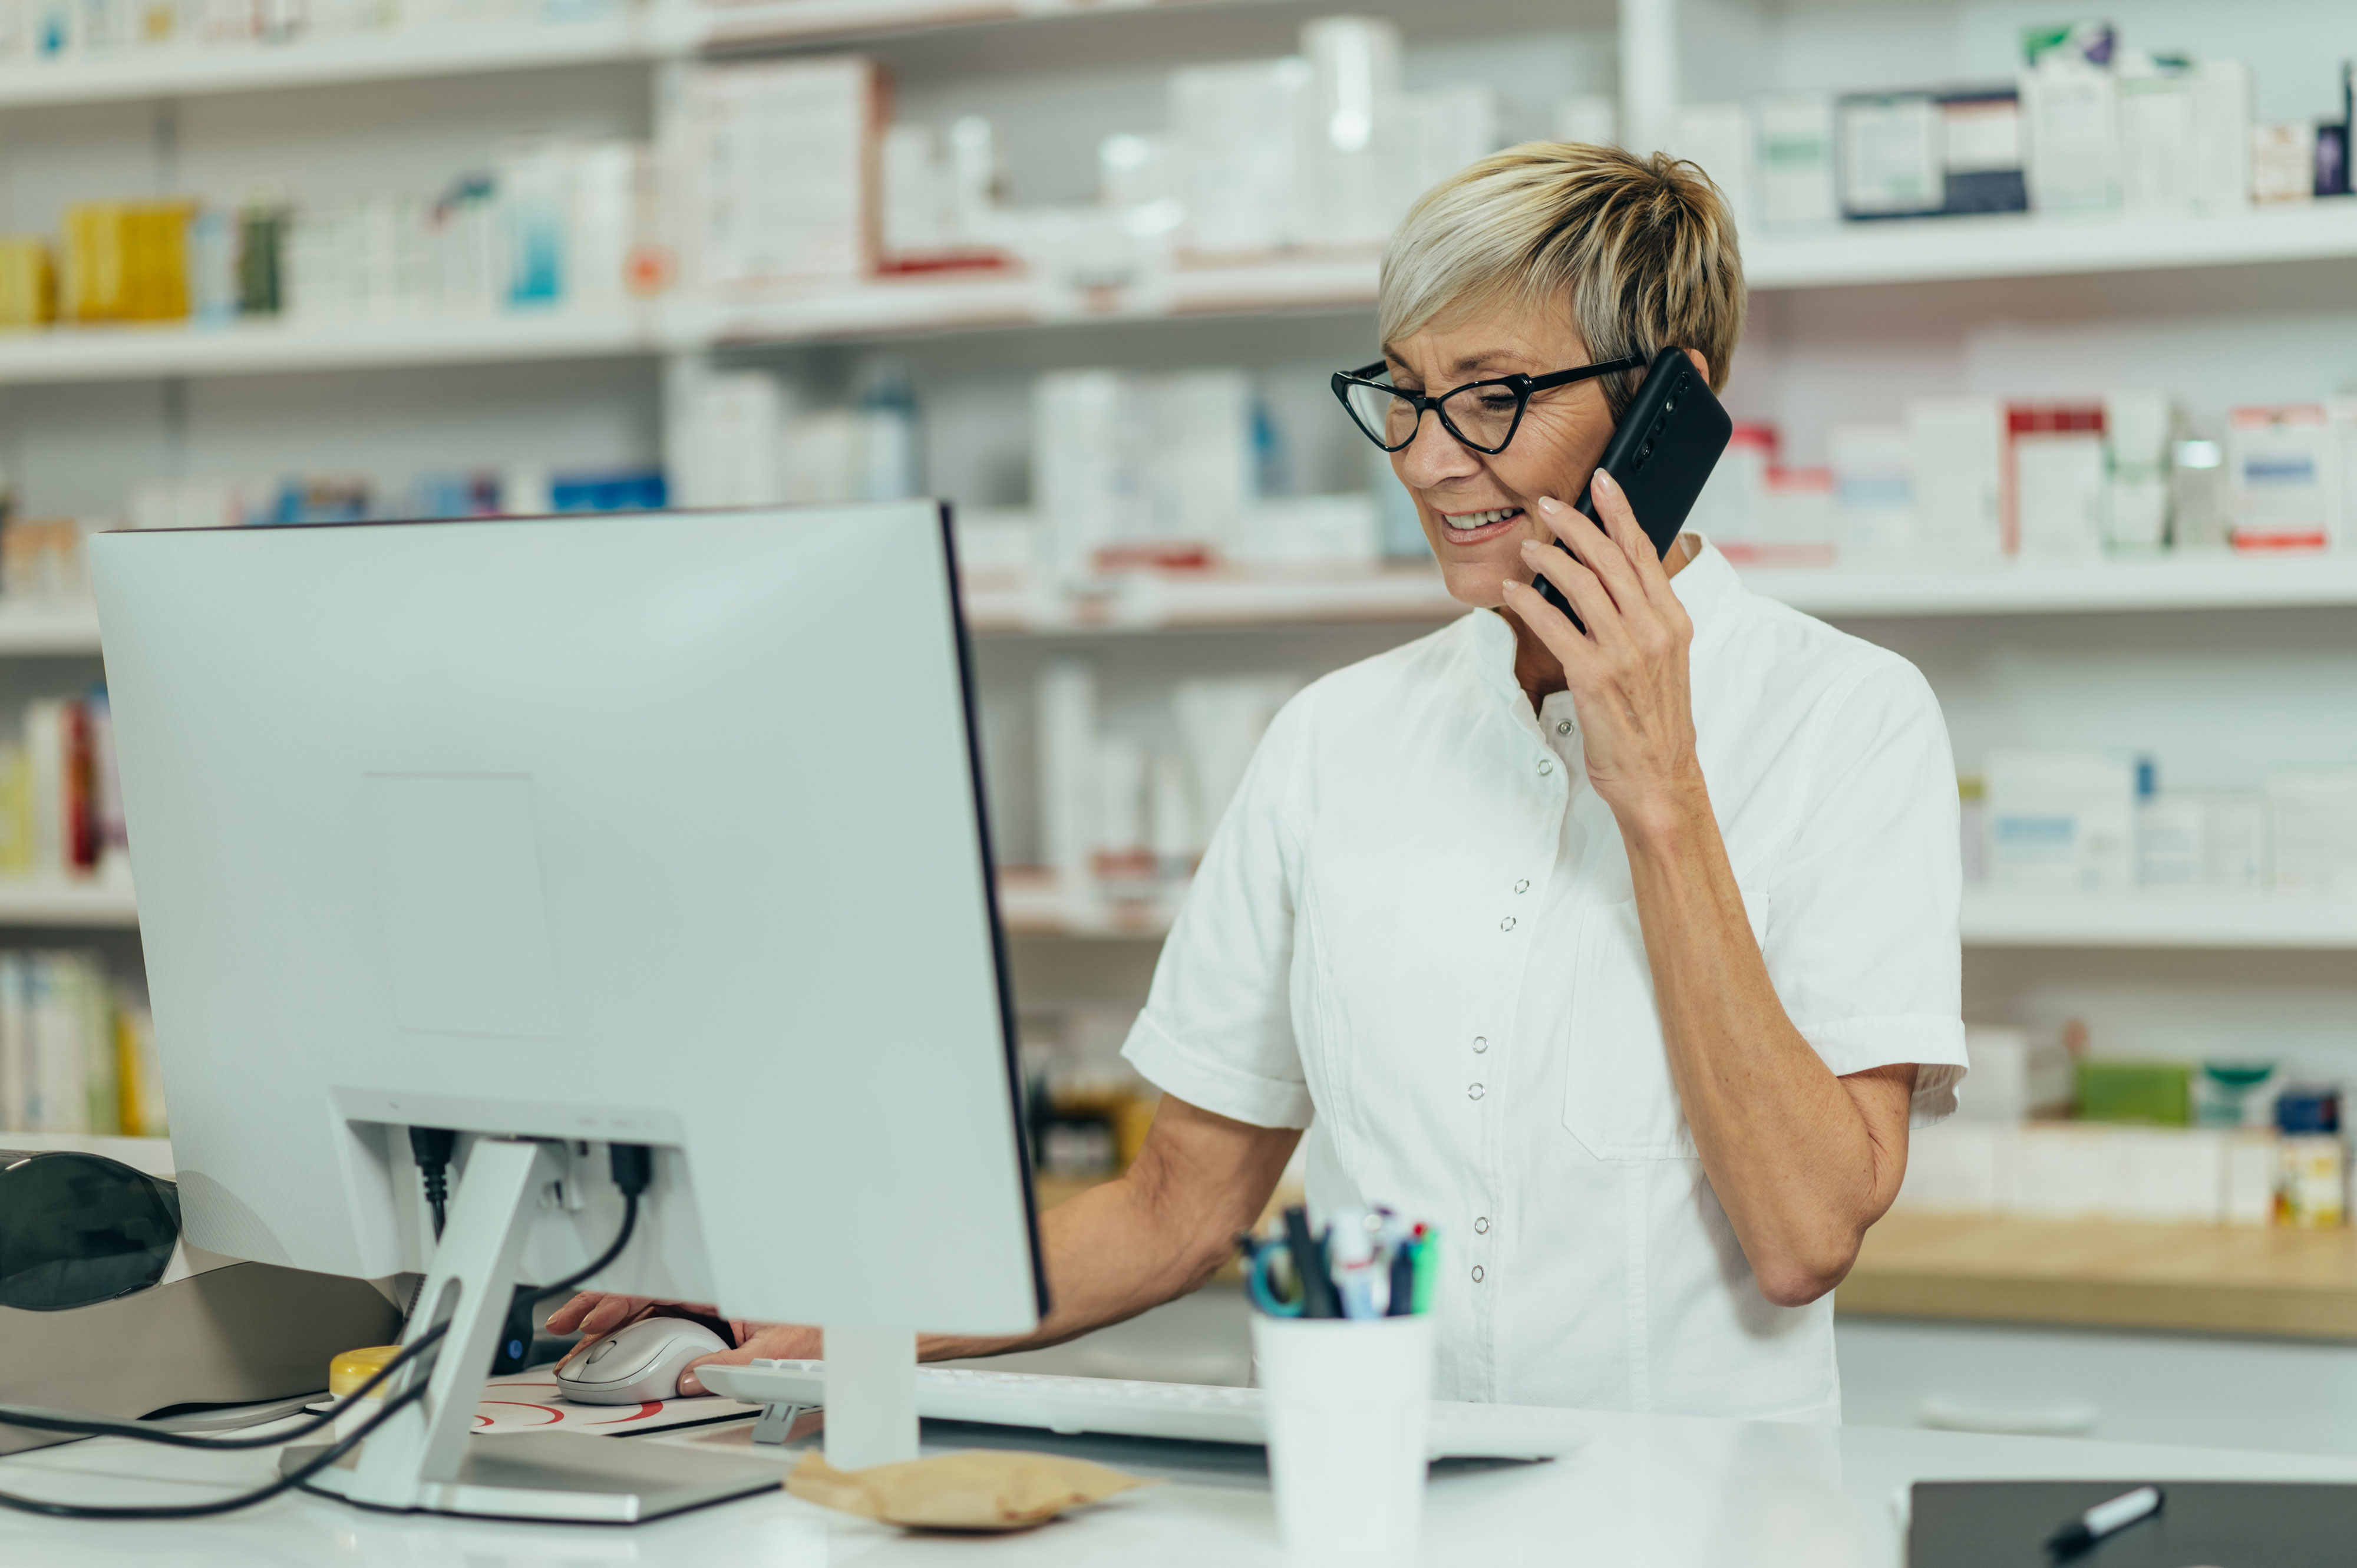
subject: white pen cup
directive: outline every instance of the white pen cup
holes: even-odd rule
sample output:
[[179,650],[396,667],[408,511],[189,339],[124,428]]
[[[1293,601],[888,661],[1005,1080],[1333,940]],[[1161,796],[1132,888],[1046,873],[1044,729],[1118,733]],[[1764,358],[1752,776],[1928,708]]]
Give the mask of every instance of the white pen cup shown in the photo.
[[1264,1391],[1269,1465],[1279,1527],[1292,1568],[1405,1568],[1415,1562],[1427,1466],[1427,1434],[1435,1348],[1432,1317],[1423,1314],[1366,1320],[1253,1317],[1256,1380]]

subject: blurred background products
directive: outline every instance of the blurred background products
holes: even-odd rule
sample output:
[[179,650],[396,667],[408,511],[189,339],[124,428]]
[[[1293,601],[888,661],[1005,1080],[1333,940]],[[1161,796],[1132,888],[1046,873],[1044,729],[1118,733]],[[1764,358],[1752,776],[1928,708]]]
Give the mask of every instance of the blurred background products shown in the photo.
[[97,954],[75,951],[0,950],[0,1132],[165,1136],[167,1129],[162,1082],[156,1058],[153,1026],[143,1001],[110,978]]
[[[0,2],[0,1005],[46,963],[81,1044],[28,1059],[0,1026],[0,1106],[28,1104],[23,1060],[58,1066],[40,1113],[102,1131],[161,1127],[97,1010],[136,1019],[143,966],[111,769],[85,542],[97,530],[465,518],[940,496],[952,503],[1036,1157],[1048,1202],[1125,1168],[1156,1100],[1118,1055],[1199,861],[1274,714],[1310,680],[1434,631],[1457,616],[1394,465],[1345,424],[1325,378],[1378,354],[1372,304],[1382,242],[1419,192],[1476,158],[1536,137],[1663,149],[1698,161],[1737,212],[1750,301],[1727,398],[1739,427],[1693,519],[1752,586],[1910,660],[1938,696],[1958,768],[1964,987],[1973,1063],[1953,1122],[1917,1133],[1906,1190],[1843,1288],[1843,1385],[1861,1420],[1949,1423],[1992,1363],[2031,1383],[2015,1403],[2050,1420],[2067,1370],[2115,1354],[2146,1413],[2192,1410],[2194,1390],[2276,1390],[2201,1403],[2192,1439],[2300,1444],[2281,1390],[2336,1388],[2357,1307],[2316,1305],[2348,1212],[2336,1096],[2357,1047],[2357,410],[2345,27],[2327,0],[2258,0],[2229,16],[2136,4],[2102,14],[1770,7],[1700,28],[1634,3],[1582,14],[1511,0],[1375,7],[1025,5],[983,25],[970,7],[879,1],[379,0],[240,8]],[[1216,1289],[1040,1369],[1246,1381],[1242,1315],[1223,1348]],[[2062,1316],[2018,1294],[1977,1327],[1953,1316],[1996,1287],[1908,1279],[1932,1315],[1910,1325],[1889,1284],[1926,1258],[1979,1261],[2009,1289],[2046,1269]],[[2201,1267],[2249,1320],[2169,1318]],[[2120,1271],[2146,1253],[2174,1283],[2140,1294]],[[888,628],[899,578],[885,563],[866,592]],[[2131,1296],[2110,1336],[2086,1304]],[[2106,1436],[2144,1434],[2109,1395]],[[2357,1453],[2342,1400],[2329,1441]]]

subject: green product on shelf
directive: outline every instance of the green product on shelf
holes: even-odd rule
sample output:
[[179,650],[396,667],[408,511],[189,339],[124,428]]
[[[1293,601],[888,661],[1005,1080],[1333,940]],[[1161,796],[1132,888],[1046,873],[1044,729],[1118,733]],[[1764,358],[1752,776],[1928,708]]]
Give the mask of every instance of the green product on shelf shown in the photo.
[[2077,1117],[2086,1121],[2183,1126],[2190,1123],[2192,1070],[2190,1064],[2083,1058],[2076,1065]]

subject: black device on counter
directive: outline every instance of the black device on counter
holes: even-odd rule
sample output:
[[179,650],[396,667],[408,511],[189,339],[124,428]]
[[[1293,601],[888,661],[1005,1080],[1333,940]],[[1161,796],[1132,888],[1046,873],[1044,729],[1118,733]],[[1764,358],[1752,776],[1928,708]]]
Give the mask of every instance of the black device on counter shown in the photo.
[[105,1156],[69,1151],[0,1151],[0,1306],[33,1311],[64,1311],[108,1301],[152,1287],[163,1278],[179,1238],[181,1220],[177,1186]]
[[[1654,359],[1635,398],[1619,424],[1598,465],[1620,483],[1636,518],[1660,554],[1666,555],[1732,435],[1732,421],[1683,348],[1664,348]],[[1542,575],[1534,585],[1547,600],[1583,630],[1587,629],[1564,594]],[[1575,510],[1600,523],[1591,488],[1583,490]]]

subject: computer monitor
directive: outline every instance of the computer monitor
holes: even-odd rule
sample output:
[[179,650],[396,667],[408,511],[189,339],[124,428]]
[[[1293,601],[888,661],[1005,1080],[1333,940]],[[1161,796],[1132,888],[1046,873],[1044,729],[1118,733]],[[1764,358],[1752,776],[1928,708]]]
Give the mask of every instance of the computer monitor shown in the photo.
[[[918,1330],[996,1335],[1031,1329],[1046,1307],[1021,1130],[1019,1080],[978,773],[976,722],[943,506],[916,501],[882,506],[110,533],[91,552],[155,1023],[190,1241],[232,1256],[363,1278],[429,1269],[419,1315],[454,1318],[428,1396],[401,1442],[370,1438],[352,1494],[385,1505],[510,1513],[463,1441],[512,1278],[546,1283],[597,1256],[622,1218],[600,1144],[652,1145],[656,1168],[638,1240],[593,1287],[714,1303],[730,1316],[825,1326],[831,1369],[865,1345],[884,1390],[870,1404],[831,1388],[829,1428],[875,1454],[914,1453],[915,1415],[894,1384]],[[404,1128],[468,1133],[447,1240],[436,1249]],[[577,1517],[641,1517],[676,1492],[617,1505],[590,1497]]]

